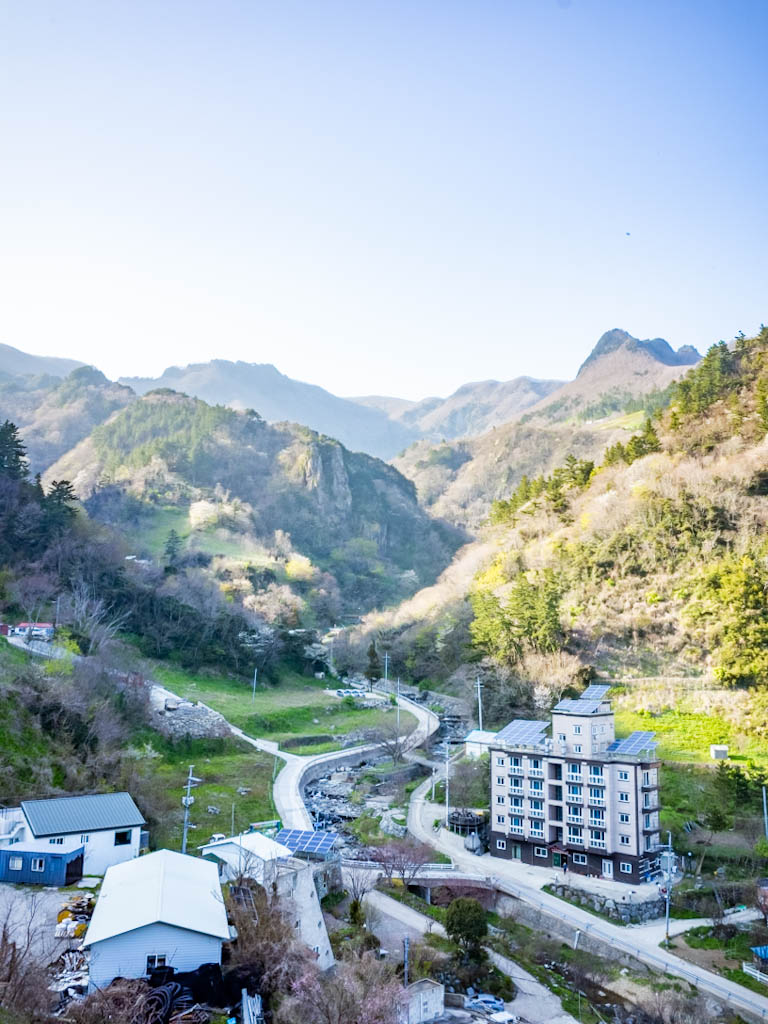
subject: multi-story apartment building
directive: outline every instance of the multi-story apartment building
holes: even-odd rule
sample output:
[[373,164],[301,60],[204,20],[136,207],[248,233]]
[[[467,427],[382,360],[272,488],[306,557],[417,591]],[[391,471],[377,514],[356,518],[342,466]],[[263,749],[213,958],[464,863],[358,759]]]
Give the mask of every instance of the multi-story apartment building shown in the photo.
[[637,884],[653,877],[659,871],[659,763],[655,756],[654,732],[636,732],[621,740],[615,739],[614,716],[606,696],[609,686],[590,686],[579,699],[564,699],[555,706],[551,716],[551,737],[548,722],[516,719],[498,733],[490,746],[491,795],[490,854],[538,866],[548,866]]

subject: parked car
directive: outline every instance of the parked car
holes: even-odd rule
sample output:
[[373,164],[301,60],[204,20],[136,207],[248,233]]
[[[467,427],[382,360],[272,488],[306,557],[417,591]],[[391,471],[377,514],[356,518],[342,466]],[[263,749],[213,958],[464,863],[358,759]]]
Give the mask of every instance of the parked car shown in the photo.
[[505,1011],[504,1002],[499,998],[491,994],[485,993],[479,993],[468,1000],[465,1004],[466,1009],[483,1011],[487,1013],[496,1013]]

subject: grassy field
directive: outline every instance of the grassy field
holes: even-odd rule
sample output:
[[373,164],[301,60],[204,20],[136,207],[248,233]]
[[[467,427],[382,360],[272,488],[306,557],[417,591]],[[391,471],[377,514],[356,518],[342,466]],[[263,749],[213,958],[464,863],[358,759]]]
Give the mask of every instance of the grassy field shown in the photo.
[[[275,812],[271,796],[271,785],[275,759],[235,740],[200,740],[171,743],[152,731],[146,730],[137,739],[137,749],[144,749],[152,759],[152,774],[168,799],[169,809],[162,816],[161,823],[150,830],[150,842],[153,849],[166,848],[180,851],[183,819],[181,800],[190,763],[194,765],[194,774],[203,781],[194,791],[195,801],[189,819],[196,827],[190,834],[188,845],[193,850],[217,831],[230,835],[234,803],[235,833],[244,829],[252,822],[274,818]],[[219,813],[209,813],[208,807],[218,807]],[[236,791],[240,788],[250,791],[241,795]]]
[[[257,687],[254,699],[249,683],[215,676],[197,675],[158,664],[152,668],[155,678],[173,691],[189,699],[201,700],[212,707],[251,736],[268,738],[297,754],[320,753],[341,748],[343,739],[349,732],[395,725],[395,708],[378,709],[350,708],[340,698],[325,692],[326,682],[286,673],[279,684]],[[401,728],[406,733],[416,726],[415,717],[408,712],[400,711]]]
[[732,725],[715,715],[670,709],[657,714],[639,713],[617,708],[615,720],[617,735],[623,736],[634,730],[652,730],[656,732],[659,756],[664,760],[712,764],[709,748],[711,744],[726,744],[730,746],[729,757],[733,762],[746,761],[768,764],[768,747],[758,738],[735,737]]

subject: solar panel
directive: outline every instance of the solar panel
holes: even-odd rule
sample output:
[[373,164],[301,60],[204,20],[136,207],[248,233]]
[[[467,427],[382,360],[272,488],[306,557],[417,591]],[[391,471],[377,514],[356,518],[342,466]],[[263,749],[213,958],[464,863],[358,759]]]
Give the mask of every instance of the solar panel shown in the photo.
[[293,852],[328,853],[333,847],[338,839],[338,834],[334,832],[318,831],[308,831],[296,829],[281,829],[275,838],[275,842],[281,843]]
[[535,720],[514,720],[501,730],[496,736],[496,740],[510,744],[535,745],[541,742],[543,734],[548,727],[548,723]]
[[603,702],[599,700],[580,699],[565,699],[560,701],[554,708],[554,712],[562,712],[574,714],[585,715],[595,714],[601,709]]
[[579,699],[594,700],[602,700],[611,688],[611,685],[592,684],[581,694]]
[[614,741],[607,747],[607,751],[617,753],[631,755],[635,755],[645,750],[652,750],[656,748],[657,744],[655,741],[655,732],[651,731],[635,731],[627,737]]

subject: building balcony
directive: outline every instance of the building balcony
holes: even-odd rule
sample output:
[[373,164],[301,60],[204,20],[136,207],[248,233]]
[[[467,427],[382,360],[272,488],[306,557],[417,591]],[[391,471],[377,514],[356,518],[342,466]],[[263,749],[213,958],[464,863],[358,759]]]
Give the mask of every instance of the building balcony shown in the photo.
[[606,802],[604,797],[595,797],[591,796],[587,799],[590,806],[604,807]]
[[595,849],[606,850],[606,840],[589,839],[589,847]]
[[534,819],[539,819],[543,820],[545,817],[545,812],[542,810],[529,810],[528,814],[529,818]]
[[513,776],[520,776],[520,777],[524,775],[524,768],[515,766],[509,766],[509,774]]
[[566,802],[573,804],[582,804],[584,799],[583,793],[579,794],[573,794],[569,793],[566,797]]
[[572,824],[583,825],[584,823],[584,819],[582,815],[568,814],[567,817],[567,822]]
[[566,840],[566,846],[575,846],[583,848],[585,844],[583,837],[577,837],[569,835]]
[[645,802],[642,806],[641,809],[643,813],[649,813],[657,811],[660,809],[660,801],[657,796],[653,801],[650,801],[646,804]]
[[544,770],[540,768],[539,769],[535,768],[529,768],[528,773],[529,777],[542,778],[544,777]]
[[658,779],[654,780],[650,780],[647,782],[642,781],[642,789],[646,790],[658,788],[659,784]]
[[645,834],[650,834],[658,832],[660,827],[658,820],[646,826],[646,825],[643,826],[642,831]]
[[606,781],[603,775],[598,776],[594,775],[589,775],[587,781],[589,785],[594,786],[606,786]]
[[574,782],[579,783],[582,781],[582,775],[581,771],[575,772],[570,772],[570,771],[566,773],[566,781]]
[[604,830],[606,827],[606,823],[604,818],[590,818],[587,824],[591,828]]
[[510,826],[508,831],[512,834],[523,835],[524,833],[524,826]]
[[529,832],[529,838],[536,839],[544,839],[544,829],[535,829],[531,828]]

